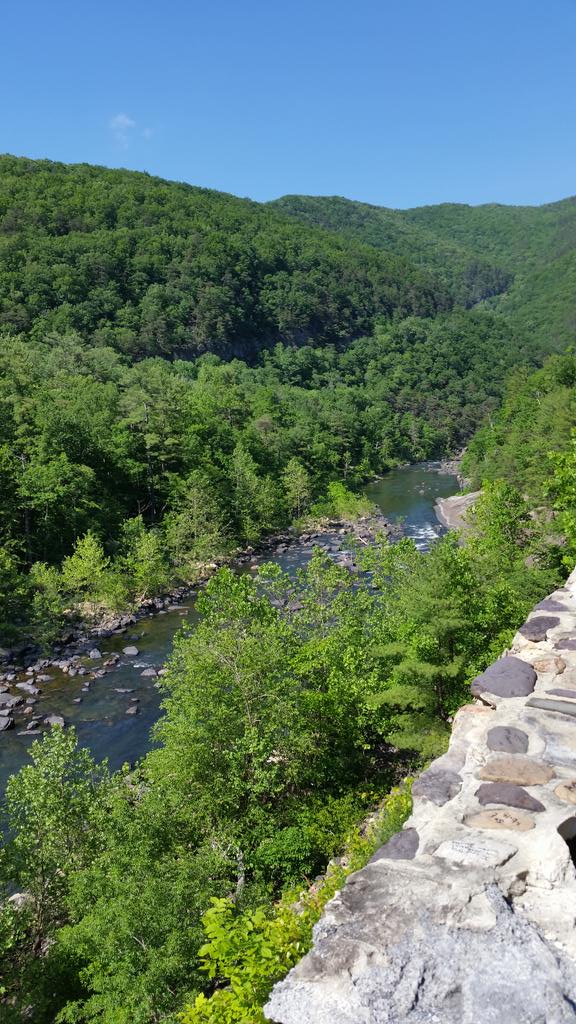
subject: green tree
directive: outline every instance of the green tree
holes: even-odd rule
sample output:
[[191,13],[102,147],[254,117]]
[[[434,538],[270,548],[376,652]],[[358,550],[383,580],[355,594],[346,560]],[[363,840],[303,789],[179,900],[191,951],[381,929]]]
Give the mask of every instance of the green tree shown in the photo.
[[28,584],[32,589],[30,620],[34,637],[44,649],[49,649],[50,645],[54,643],[65,621],[65,604],[63,594],[63,583],[61,574],[58,569],[45,563],[33,563],[28,578]]
[[162,592],[169,585],[170,577],[164,542],[161,532],[155,529],[146,529],[143,519],[140,516],[126,522],[123,527],[122,536],[123,552],[121,558],[122,569],[127,573],[130,590],[137,599],[142,599]]
[[297,458],[293,457],[289,460],[283,473],[283,484],[286,501],[291,514],[299,518],[310,501],[311,495],[311,483],[309,473]]
[[193,572],[197,563],[211,559],[223,553],[227,546],[227,532],[221,506],[215,493],[207,478],[198,473],[194,473],[179,483],[173,499],[173,509],[164,518],[164,525],[168,547],[175,564],[185,575]]
[[[42,741],[35,741],[30,748],[31,763],[9,779],[3,811],[10,838],[0,856],[0,882],[4,895],[0,910],[3,925],[0,929],[5,945],[8,991],[12,992],[22,1010],[33,993],[40,999],[42,989],[41,966],[37,959],[49,949],[59,926],[66,920],[69,883],[74,873],[89,863],[98,848],[100,837],[98,822],[107,776],[105,767],[97,767],[86,750],[78,747],[74,731],[55,726]],[[21,894],[18,898],[7,902],[6,894],[15,890]]]
[[86,601],[91,605],[93,610],[105,590],[106,576],[110,566],[110,559],[105,555],[101,542],[90,529],[84,536],[78,539],[74,547],[74,552],[64,560],[62,567],[62,579],[64,590],[76,601]]

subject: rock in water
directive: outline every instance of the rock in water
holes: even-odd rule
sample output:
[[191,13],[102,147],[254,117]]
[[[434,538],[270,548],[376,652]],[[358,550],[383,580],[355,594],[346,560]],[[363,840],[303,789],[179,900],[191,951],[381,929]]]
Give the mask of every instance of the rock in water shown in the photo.
[[37,696],[41,692],[39,688],[28,682],[21,682],[16,684],[16,688],[27,694],[31,696]]
[[64,728],[65,724],[65,720],[62,716],[55,714],[50,714],[44,718],[44,724],[45,724],[51,727],[54,726],[58,726]]
[[2,715],[0,718],[0,732],[6,731],[14,727],[14,719],[7,715]]
[[123,651],[124,655],[130,657],[134,657],[138,656],[139,652],[138,648],[130,645],[124,648]]

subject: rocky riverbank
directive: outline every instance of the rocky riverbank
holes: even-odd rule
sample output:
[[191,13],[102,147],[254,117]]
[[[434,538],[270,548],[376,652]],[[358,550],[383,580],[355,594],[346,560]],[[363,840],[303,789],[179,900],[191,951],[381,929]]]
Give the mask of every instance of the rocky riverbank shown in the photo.
[[438,499],[435,506],[435,511],[439,520],[445,528],[450,529],[459,530],[466,529],[467,524],[466,518],[469,511],[473,506],[482,492],[480,490],[462,495],[456,495],[446,498]]
[[[353,547],[374,543],[380,535],[391,536],[392,528],[383,514],[376,512],[353,521],[323,519],[307,532],[288,531],[270,538],[256,547],[246,549],[228,558],[203,565],[193,586],[181,585],[165,595],[143,599],[136,608],[119,615],[102,614],[96,622],[72,624],[49,655],[43,656],[32,644],[22,644],[9,651],[2,651],[0,678],[0,734],[15,729],[26,737],[39,735],[53,724],[66,724],[63,717],[50,709],[50,690],[56,674],[78,679],[82,685],[74,703],[81,703],[96,682],[116,670],[127,659],[141,675],[153,678],[162,675],[164,670],[139,661],[137,624],[144,619],[173,612],[186,615],[188,610],[181,605],[194,599],[199,589],[221,565],[228,564],[240,570],[255,570],[268,558],[278,556],[292,549],[313,545],[319,546],[338,564],[355,572]],[[126,644],[121,653],[106,653],[99,648],[103,640],[126,637]],[[130,696],[127,702],[126,715],[138,715],[138,696]]]

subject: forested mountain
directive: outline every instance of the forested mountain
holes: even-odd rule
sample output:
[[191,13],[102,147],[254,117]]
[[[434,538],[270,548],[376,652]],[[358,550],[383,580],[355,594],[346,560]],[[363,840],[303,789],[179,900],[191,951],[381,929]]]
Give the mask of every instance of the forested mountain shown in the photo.
[[0,157],[0,325],[37,340],[73,329],[97,345],[107,345],[134,356],[153,355],[189,357],[208,351],[253,358],[260,348],[279,342],[341,343],[370,330],[376,317],[435,314],[452,306],[452,298],[439,280],[403,256],[347,241],[332,233],[309,229],[265,206],[214,191],[166,181],[140,173],[69,164]]
[[285,196],[270,205],[288,215],[307,224],[341,233],[348,238],[369,244],[379,249],[401,254],[417,265],[434,273],[443,282],[456,303],[469,307],[487,297],[503,292],[512,282],[513,274],[498,261],[486,259],[482,252],[452,236],[441,237],[425,225],[413,224],[404,212],[353,201],[340,197]]
[[[288,197],[268,206],[131,172],[3,157],[0,167],[0,643],[47,651],[70,622],[133,608],[145,598],[197,580],[204,566],[293,523],[365,510],[357,486],[398,463],[457,453],[468,442],[466,471],[483,490],[464,542],[450,534],[421,554],[410,540],[357,547],[358,572],[333,563],[320,549],[295,580],[269,565],[254,575],[221,568],[200,592],[201,623],[180,633],[160,686],[164,712],[147,757],[114,773],[95,763],[70,728],[55,727],[31,747],[31,762],[10,780],[0,820],[8,840],[0,850],[0,1016],[11,1024],[265,1024],[262,1008],[272,985],[305,951],[324,901],[401,823],[411,806],[407,785],[382,804],[392,784],[444,746],[453,714],[469,693],[468,682],[506,648],[531,606],[561,580],[576,556],[576,358],[568,351],[540,361],[573,337],[574,202],[537,209],[445,206],[402,213],[333,198]],[[324,881],[308,884],[341,850]],[[6,672],[1,687],[13,686],[16,674]]]
[[[6,498],[0,513],[0,631],[5,641],[32,634],[46,642],[61,622],[61,609],[85,602],[87,587],[73,588],[68,560],[93,542],[92,567],[112,557],[114,571],[98,572],[92,602],[117,607],[142,594],[195,575],[194,565],[284,526],[319,500],[332,480],[344,481],[349,488],[401,461],[437,457],[456,451],[497,403],[508,371],[529,357],[520,334],[489,312],[461,308],[505,285],[509,276],[456,243],[444,242],[386,210],[365,241],[349,241],[345,216],[358,205],[313,199],[311,224],[302,224],[281,209],[133,172],[4,157],[0,159],[0,476]],[[356,232],[361,237],[378,211],[365,207]],[[326,204],[333,215],[319,228],[315,211]]]
[[474,206],[462,204],[444,204],[420,207],[400,212],[401,216],[411,225],[428,230],[438,239],[454,242],[471,249],[476,253],[517,271],[536,268],[576,248],[576,198],[568,198],[557,202],[536,207],[493,204]]
[[392,210],[334,197],[285,196],[271,205],[287,214],[306,223],[333,230],[354,239],[388,251],[410,254],[411,260],[437,274],[457,301],[467,306],[488,299],[490,306],[508,318],[516,331],[542,356],[554,349],[561,350],[576,338],[576,293],[573,286],[576,255],[576,200],[572,198],[539,207],[507,206],[492,204],[474,207],[460,204],[444,204],[407,210]]

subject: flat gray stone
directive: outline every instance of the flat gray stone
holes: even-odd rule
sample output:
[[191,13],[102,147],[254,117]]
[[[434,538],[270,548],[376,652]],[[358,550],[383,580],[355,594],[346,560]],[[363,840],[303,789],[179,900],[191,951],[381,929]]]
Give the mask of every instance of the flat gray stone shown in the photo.
[[559,650],[576,651],[576,638],[572,637],[565,637],[560,639],[554,643],[554,649]]
[[88,658],[92,660],[98,660],[102,658],[102,654],[99,649],[93,647],[88,653]]
[[24,703],[24,698],[18,695],[2,694],[0,697],[0,707],[6,709],[13,709],[19,706]]
[[485,783],[480,786],[475,794],[480,803],[485,806],[491,804],[505,805],[531,811],[540,812],[545,811],[545,806],[520,786],[512,783],[498,782],[494,783]]
[[128,715],[137,715],[139,710],[137,704],[131,704],[126,710],[125,714]]
[[565,612],[567,609],[566,605],[554,598],[546,598],[535,606],[535,611],[560,612]]
[[576,703],[570,703],[566,701],[556,700],[548,700],[532,696],[525,706],[563,714],[574,717],[576,717]]
[[371,859],[370,863],[375,863],[383,859],[400,860],[413,860],[416,854],[419,846],[419,839],[418,832],[413,828],[407,828],[396,834],[384,845],[375,853]]
[[20,690],[25,693],[31,696],[36,696],[40,694],[40,689],[29,682],[24,681],[16,684],[16,689]]
[[520,729],[512,726],[495,726],[488,731],[487,736],[487,745],[490,750],[494,751],[510,753],[526,753],[528,749],[529,739],[526,733]]
[[124,655],[131,657],[135,657],[139,655],[139,650],[136,646],[129,645],[123,649]]
[[458,794],[462,786],[462,780],[459,774],[453,771],[445,769],[437,769],[433,767],[420,775],[412,785],[412,796],[419,798],[426,798],[438,806],[442,806]]
[[546,695],[550,695],[563,697],[572,699],[576,699],[576,689],[556,688],[545,691]]
[[553,616],[537,615],[527,620],[520,628],[518,632],[527,639],[534,642],[539,642],[546,639],[547,632],[560,624],[560,618]]
[[526,696],[532,693],[537,679],[537,675],[532,666],[518,658],[511,655],[500,659],[488,668],[480,675],[474,679],[471,685],[471,691],[474,696],[480,696],[486,692],[506,698]]

